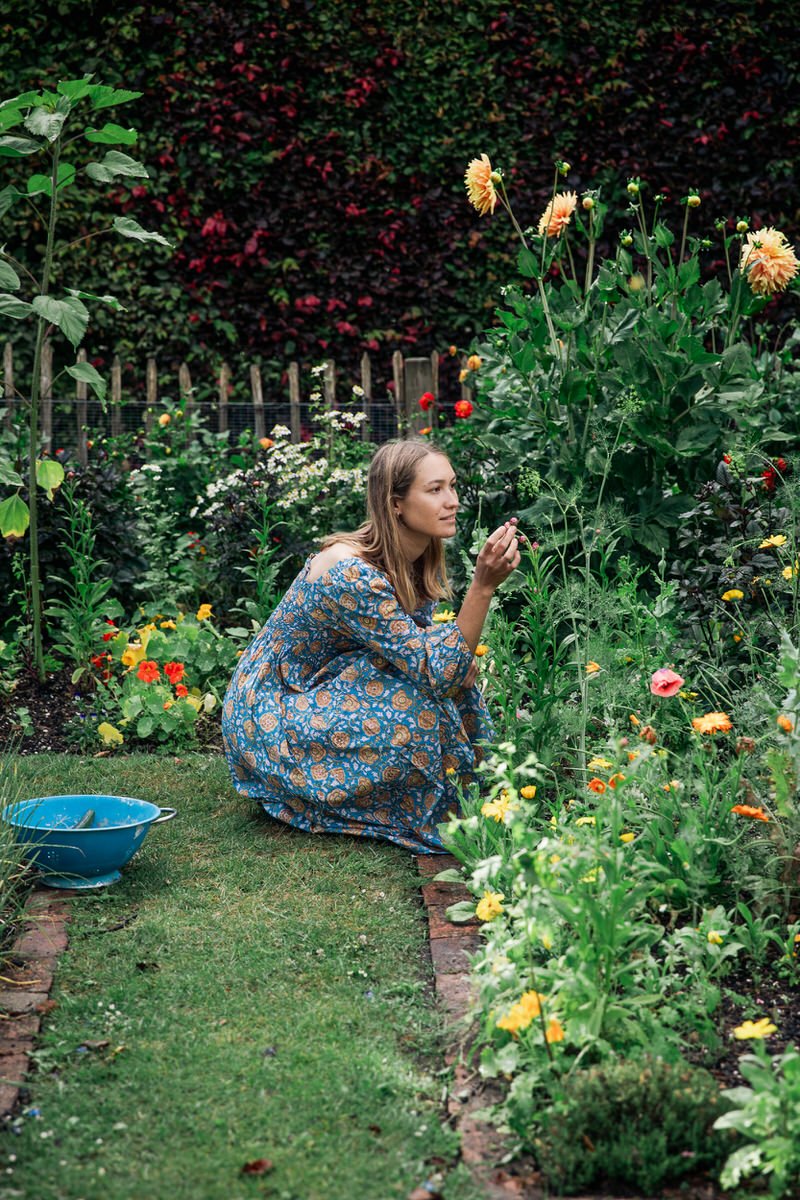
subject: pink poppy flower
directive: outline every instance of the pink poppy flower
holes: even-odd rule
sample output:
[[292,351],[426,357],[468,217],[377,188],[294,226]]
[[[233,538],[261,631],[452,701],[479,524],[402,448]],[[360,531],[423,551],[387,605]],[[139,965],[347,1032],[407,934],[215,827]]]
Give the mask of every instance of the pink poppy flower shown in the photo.
[[668,668],[661,668],[652,674],[650,688],[652,694],[662,697],[670,697],[675,695],[684,684],[684,679],[675,672]]

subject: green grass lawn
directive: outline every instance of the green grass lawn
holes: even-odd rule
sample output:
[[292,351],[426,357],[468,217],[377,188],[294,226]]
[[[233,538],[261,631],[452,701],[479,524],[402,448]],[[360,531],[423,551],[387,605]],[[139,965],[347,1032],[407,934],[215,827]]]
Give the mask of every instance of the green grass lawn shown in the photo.
[[[236,796],[221,758],[190,755],[178,760],[141,756],[85,760],[53,755],[20,759],[23,795],[108,791],[177,807],[177,819],[151,829],[141,851],[115,886],[71,900],[70,947],[59,965],[51,1010],[40,1038],[30,1100],[41,1116],[24,1116],[0,1144],[0,1197],[33,1200],[251,1200],[384,1200],[403,1196],[457,1155],[456,1137],[443,1122],[443,1031],[433,1000],[430,967],[425,956],[426,924],[412,855],[388,844],[337,836],[310,836],[272,822],[255,806]],[[449,1172],[444,1192],[448,1200],[476,1200],[478,1194],[460,1165]],[[263,1176],[242,1176],[242,1165],[265,1157],[275,1165]],[[108,1046],[82,1051],[82,1044],[107,1041]]]

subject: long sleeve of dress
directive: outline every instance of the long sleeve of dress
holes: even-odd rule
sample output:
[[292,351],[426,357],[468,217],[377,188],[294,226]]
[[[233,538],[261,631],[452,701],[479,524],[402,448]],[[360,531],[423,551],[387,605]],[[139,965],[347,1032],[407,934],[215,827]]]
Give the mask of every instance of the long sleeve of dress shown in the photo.
[[347,559],[339,562],[330,571],[331,586],[324,589],[320,604],[341,631],[374,653],[377,668],[390,664],[438,698],[451,698],[459,691],[473,658],[472,653],[457,624],[453,622],[434,628],[423,628],[402,610],[385,576],[368,565]]

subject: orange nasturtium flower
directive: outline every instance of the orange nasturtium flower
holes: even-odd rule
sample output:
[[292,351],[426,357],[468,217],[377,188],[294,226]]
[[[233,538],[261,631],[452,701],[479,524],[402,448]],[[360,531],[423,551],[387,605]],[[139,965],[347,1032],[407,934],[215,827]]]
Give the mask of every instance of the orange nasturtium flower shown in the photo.
[[472,159],[469,163],[464,177],[469,202],[473,205],[481,216],[489,212],[493,213],[498,200],[495,184],[494,174],[489,157],[485,153],[478,158]]
[[504,1029],[516,1035],[519,1030],[527,1028],[534,1019],[540,1016],[541,1010],[541,1002],[545,1000],[547,996],[532,990],[524,993],[518,1002],[513,1005],[506,1016],[499,1018],[496,1023],[499,1028]]
[[164,664],[164,672],[170,682],[173,686],[179,683],[185,675],[185,664],[173,661]]
[[732,729],[732,724],[728,715],[723,712],[712,712],[699,717],[693,718],[692,723],[694,729],[701,734],[711,734],[719,732],[723,733],[728,732]]
[[530,800],[535,797],[537,789],[535,785],[525,785],[520,790],[520,795],[523,799]]
[[563,1027],[556,1017],[552,1017],[545,1032],[546,1043],[550,1044],[563,1041],[565,1034]]
[[476,915],[479,920],[486,922],[490,921],[503,912],[503,907],[501,901],[505,898],[503,893],[496,893],[486,888],[482,897],[476,907]]
[[591,791],[598,794],[603,794],[606,790],[606,783],[598,777],[594,777],[588,781],[587,788]]
[[188,688],[183,684],[179,683],[175,689],[176,695],[179,699],[187,697],[189,693]]
[[784,714],[780,714],[776,719],[777,724],[783,731],[788,733],[792,731],[794,727],[792,719]]
[[577,194],[573,191],[557,193],[548,204],[538,224],[538,236],[559,237],[568,226],[577,203]]
[[144,682],[148,683],[157,681],[160,676],[159,668],[156,662],[151,660],[143,660],[139,665],[137,672],[137,677]]
[[771,820],[761,807],[757,807],[741,804],[737,804],[731,808],[730,812],[765,822]]
[[784,234],[772,227],[748,232],[742,243],[739,266],[740,272],[746,276],[753,292],[768,297],[777,291],[782,291],[795,276],[800,264]]

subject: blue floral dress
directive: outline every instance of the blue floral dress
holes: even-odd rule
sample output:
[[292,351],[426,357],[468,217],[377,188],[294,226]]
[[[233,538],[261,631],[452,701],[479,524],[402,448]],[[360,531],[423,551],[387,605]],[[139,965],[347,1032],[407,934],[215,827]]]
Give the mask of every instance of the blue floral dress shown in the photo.
[[433,600],[407,615],[400,605],[385,574],[355,555],[342,559],[315,580],[307,582],[312,554],[267,622],[240,659],[224,699],[222,725],[225,750],[235,787],[241,794],[258,800],[269,815],[307,831],[344,833],[390,840],[421,854],[444,851],[437,829],[459,805],[453,781],[470,782],[483,751],[474,742],[494,736],[490,719],[480,689],[460,685],[474,657],[455,622],[432,624]]

